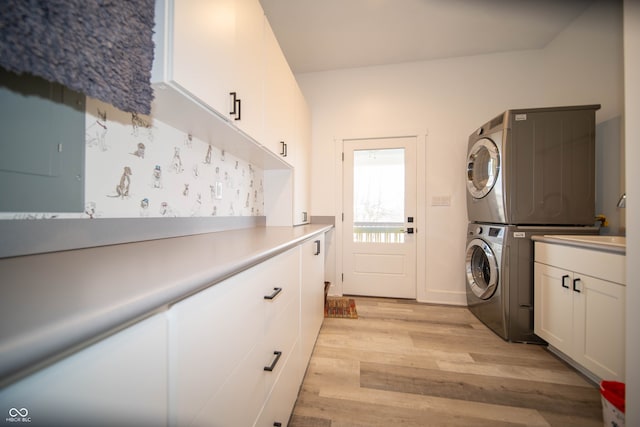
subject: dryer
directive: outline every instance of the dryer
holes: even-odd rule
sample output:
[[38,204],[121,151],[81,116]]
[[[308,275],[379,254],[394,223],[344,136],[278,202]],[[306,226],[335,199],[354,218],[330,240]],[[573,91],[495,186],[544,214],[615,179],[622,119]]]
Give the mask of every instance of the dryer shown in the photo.
[[466,275],[466,291],[468,307],[473,314],[503,339],[516,342],[545,343],[534,334],[533,311],[533,242],[530,236],[549,234],[598,234],[598,228],[593,226],[565,227],[524,226],[480,223],[470,223],[468,227],[465,265]]
[[469,137],[466,170],[468,221],[507,224],[554,225],[593,225],[595,213],[595,112],[601,105],[585,105],[561,107],[508,110],[483,125]]

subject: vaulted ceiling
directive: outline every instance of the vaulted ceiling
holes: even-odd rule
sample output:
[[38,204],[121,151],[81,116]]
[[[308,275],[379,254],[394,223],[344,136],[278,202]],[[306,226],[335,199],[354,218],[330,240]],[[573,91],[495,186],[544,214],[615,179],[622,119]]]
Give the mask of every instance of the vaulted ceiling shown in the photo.
[[595,0],[260,0],[280,44],[294,73],[301,73],[454,57],[485,54],[505,51],[542,48],[554,38],[592,4]]

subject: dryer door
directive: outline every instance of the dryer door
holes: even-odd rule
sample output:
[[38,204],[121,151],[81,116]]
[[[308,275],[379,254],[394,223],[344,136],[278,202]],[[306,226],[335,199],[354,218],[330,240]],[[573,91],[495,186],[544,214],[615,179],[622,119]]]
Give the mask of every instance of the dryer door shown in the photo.
[[494,142],[488,138],[482,138],[475,142],[469,152],[467,162],[467,188],[469,192],[474,198],[479,199],[484,197],[489,193],[496,183],[500,169],[500,157],[498,148]]
[[482,239],[477,238],[470,241],[467,246],[466,259],[466,267],[467,285],[478,298],[486,300],[492,297],[497,289],[498,283],[498,274],[499,274],[496,256],[489,245]]

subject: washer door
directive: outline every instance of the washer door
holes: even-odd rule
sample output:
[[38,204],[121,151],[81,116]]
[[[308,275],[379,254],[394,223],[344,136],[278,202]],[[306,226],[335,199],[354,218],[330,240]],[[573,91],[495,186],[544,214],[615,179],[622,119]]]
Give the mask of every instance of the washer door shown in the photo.
[[468,155],[467,164],[467,188],[469,192],[474,198],[479,199],[484,197],[491,191],[497,180],[500,169],[500,157],[498,148],[494,142],[488,138],[482,138],[473,145]]
[[481,299],[486,300],[492,297],[497,290],[498,282],[498,270],[497,261],[494,253],[490,247],[484,240],[476,238],[470,241],[467,246],[466,259],[466,267],[467,285],[476,296]]

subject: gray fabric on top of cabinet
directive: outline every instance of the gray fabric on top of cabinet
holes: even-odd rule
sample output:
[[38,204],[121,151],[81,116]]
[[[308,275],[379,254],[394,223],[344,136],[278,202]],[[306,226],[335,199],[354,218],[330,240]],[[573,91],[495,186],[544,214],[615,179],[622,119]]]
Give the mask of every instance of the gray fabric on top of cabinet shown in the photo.
[[150,114],[153,95],[150,80],[154,49],[152,38],[154,22],[154,0],[116,0],[107,2],[96,0],[42,0],[38,1],[10,1],[0,2],[0,66],[17,73],[29,73],[63,85],[113,105],[123,111],[146,114]]

